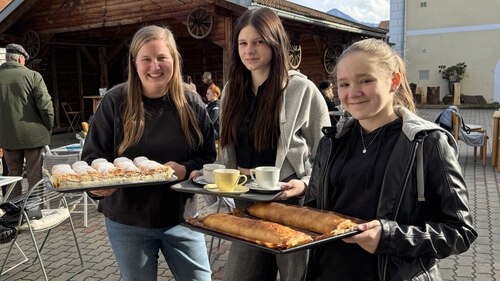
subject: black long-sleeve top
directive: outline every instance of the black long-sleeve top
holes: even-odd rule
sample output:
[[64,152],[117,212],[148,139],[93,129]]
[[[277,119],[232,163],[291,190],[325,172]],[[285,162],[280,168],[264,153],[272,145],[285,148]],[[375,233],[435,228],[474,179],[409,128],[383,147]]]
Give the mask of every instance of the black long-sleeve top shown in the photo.
[[[198,95],[185,93],[188,103],[194,111],[204,138],[203,146],[191,148],[181,128],[179,115],[168,95],[157,99],[151,99],[143,97],[145,116],[145,130],[139,143],[128,149],[123,155],[118,155],[118,148],[123,139],[122,109],[126,96],[121,86],[110,91],[103,99],[90,125],[90,129],[85,141],[82,153],[82,159],[89,163],[96,158],[105,158],[110,162],[119,156],[123,156],[133,159],[139,156],[145,156],[160,163],[173,161],[186,166],[186,179],[191,171],[202,168],[203,164],[214,162],[216,155],[214,137],[214,130],[203,103]],[[108,218],[122,224],[151,228],[160,228],[176,225],[183,222],[184,202],[189,195],[178,193],[170,188],[171,183],[167,184],[118,189],[111,195],[100,200],[98,211],[102,213]]]

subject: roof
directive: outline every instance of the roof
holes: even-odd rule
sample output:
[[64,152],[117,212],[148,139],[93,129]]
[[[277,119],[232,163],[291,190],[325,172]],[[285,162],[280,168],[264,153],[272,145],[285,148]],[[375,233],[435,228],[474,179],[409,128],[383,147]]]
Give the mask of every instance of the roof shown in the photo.
[[252,0],[249,6],[264,6],[275,9],[278,13],[279,16],[286,16],[287,15],[291,17],[295,20],[303,20],[315,25],[326,26],[347,31],[379,37],[385,37],[387,30],[368,26],[363,24],[347,20],[322,12],[284,0]]

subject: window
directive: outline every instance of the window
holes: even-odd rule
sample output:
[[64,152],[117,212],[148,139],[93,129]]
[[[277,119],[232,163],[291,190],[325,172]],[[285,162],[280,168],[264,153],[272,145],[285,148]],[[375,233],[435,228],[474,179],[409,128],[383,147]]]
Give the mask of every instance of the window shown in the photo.
[[429,70],[419,70],[419,80],[429,80]]
[[420,4],[421,9],[422,8],[427,7],[427,2],[425,1],[421,1]]

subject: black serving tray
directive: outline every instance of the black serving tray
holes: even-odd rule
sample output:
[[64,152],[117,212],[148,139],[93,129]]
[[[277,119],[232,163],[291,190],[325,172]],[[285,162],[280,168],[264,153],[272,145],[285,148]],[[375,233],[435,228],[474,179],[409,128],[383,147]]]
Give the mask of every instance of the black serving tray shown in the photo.
[[262,202],[275,200],[282,192],[278,192],[273,194],[267,194],[256,192],[249,190],[248,192],[240,194],[235,194],[220,192],[216,192],[207,190],[203,188],[203,185],[198,184],[190,180],[187,180],[174,184],[170,187],[174,190],[181,192],[201,194],[213,195],[221,197],[226,197],[244,200],[249,201],[262,201]]
[[64,193],[69,193],[80,192],[99,189],[111,189],[126,188],[139,187],[155,185],[160,185],[169,183],[174,182],[178,179],[174,174],[171,179],[162,181],[147,181],[129,182],[117,184],[111,184],[113,185],[107,184],[99,185],[85,186],[67,187],[55,188],[47,177],[43,177],[48,190]]
[[348,237],[349,237],[361,232],[358,230],[354,230],[342,233],[337,235],[329,236],[316,233],[296,228],[293,228],[302,231],[310,235],[314,240],[310,242],[304,244],[289,248],[285,249],[280,249],[270,248],[245,239],[245,238],[221,232],[210,228],[205,226],[200,222],[193,218],[181,224],[193,230],[209,235],[233,242],[239,243],[267,252],[274,254],[285,254],[307,249],[323,244]]

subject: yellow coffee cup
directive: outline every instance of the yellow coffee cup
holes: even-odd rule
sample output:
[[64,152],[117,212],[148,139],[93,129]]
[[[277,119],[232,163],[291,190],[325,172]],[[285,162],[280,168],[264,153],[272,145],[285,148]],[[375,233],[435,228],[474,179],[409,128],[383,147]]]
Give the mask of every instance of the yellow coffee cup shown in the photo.
[[[241,185],[246,183],[247,179],[246,175],[240,175],[240,171],[236,169],[217,169],[213,171],[215,183],[221,192],[232,192],[237,185]],[[242,183],[239,179],[243,179]]]

